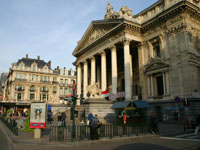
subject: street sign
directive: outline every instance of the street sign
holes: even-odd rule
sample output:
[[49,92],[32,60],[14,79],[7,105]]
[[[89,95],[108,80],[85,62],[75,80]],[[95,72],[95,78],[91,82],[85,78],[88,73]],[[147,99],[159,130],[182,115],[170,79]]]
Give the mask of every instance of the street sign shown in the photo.
[[178,97],[179,96],[175,97],[174,101],[176,102],[174,103],[179,103],[180,102],[180,98]]

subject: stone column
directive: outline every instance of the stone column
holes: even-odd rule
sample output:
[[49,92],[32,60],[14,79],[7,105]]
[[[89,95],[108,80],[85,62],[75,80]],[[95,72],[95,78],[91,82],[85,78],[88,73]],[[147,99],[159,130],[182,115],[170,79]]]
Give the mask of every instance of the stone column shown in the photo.
[[169,90],[169,74],[170,73],[166,72],[166,94],[168,95],[170,93]]
[[112,93],[117,93],[117,50],[115,44],[112,48],[111,46],[111,54],[112,56],[111,55],[112,63]]
[[151,96],[154,96],[154,92],[153,83],[153,75],[150,76],[151,89]]
[[151,83],[150,76],[147,76],[148,88],[148,97],[152,96],[151,95]]
[[131,76],[130,67],[131,69],[130,64],[131,66],[130,57],[130,42],[129,40],[125,40],[124,43],[124,69],[125,85],[125,96],[126,100],[130,100],[131,99],[132,91],[131,82],[132,84]]
[[88,64],[87,59],[84,63],[84,79],[83,83],[84,81],[83,85],[84,97],[85,98],[87,98],[87,94],[88,90],[87,92],[88,80]]
[[96,61],[94,55],[91,59],[91,85],[95,84],[96,82]]
[[165,72],[163,72],[162,75],[163,81],[163,85],[164,95],[166,95],[166,79]]
[[106,53],[104,50],[101,54],[101,87],[102,91],[105,91],[107,88],[107,84],[106,71],[107,73],[106,66]]
[[153,46],[151,42],[148,41],[147,44],[148,42],[148,48],[149,46],[148,52],[149,56],[147,57],[152,58],[154,58]]
[[82,77],[81,70],[81,64],[78,64],[77,69],[77,93],[78,97],[80,97],[81,91],[81,75]]

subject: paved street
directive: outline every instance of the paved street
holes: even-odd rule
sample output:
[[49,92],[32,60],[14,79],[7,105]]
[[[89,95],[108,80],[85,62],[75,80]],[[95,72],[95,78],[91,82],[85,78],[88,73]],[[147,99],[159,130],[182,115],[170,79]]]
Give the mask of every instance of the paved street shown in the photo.
[[[191,132],[183,132],[182,128],[180,129],[176,129],[176,125],[168,124],[169,125],[163,124],[160,126],[163,136],[153,135],[143,136],[139,136],[128,138],[128,137],[109,140],[110,139],[104,139],[92,141],[72,142],[49,142],[43,138],[39,140],[33,139],[33,135],[30,135],[29,139],[21,139],[21,136],[12,136],[7,128],[0,122],[0,150],[58,150],[56,149],[63,150],[100,150],[133,150],[131,149],[140,150],[147,150],[145,149],[152,150],[197,150],[198,147],[200,147],[199,136],[198,134],[197,140],[193,140],[197,137],[191,137],[193,136]],[[168,135],[166,134],[168,130]]]
[[13,150],[14,143],[13,145],[8,139],[4,132],[3,133],[2,128],[0,128],[0,150]]
[[90,142],[70,143],[69,144],[63,143],[59,143],[56,145],[52,143],[52,145],[44,144],[46,145],[33,145],[20,143],[16,144],[16,146],[14,150],[57,150],[55,149],[64,150],[95,150],[103,150],[101,149],[108,150],[130,150],[134,149],[139,150],[147,150],[145,149],[152,150],[189,150],[196,150],[197,146],[195,145],[199,144],[197,142],[189,141],[188,142],[182,141],[173,140],[163,139],[159,137],[155,137],[151,138],[142,138],[132,139],[134,138],[128,139],[120,139],[110,140],[98,141]]

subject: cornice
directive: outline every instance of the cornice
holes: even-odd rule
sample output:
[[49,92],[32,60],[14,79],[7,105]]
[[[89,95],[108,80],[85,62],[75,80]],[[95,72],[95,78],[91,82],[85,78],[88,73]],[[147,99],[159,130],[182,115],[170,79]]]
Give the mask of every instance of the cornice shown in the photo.
[[186,12],[188,12],[194,17],[198,19],[200,19],[200,8],[189,2],[185,1],[182,1],[178,3],[171,7],[170,7],[157,15],[151,19],[141,24],[142,28],[141,27],[142,32],[146,32],[144,31],[151,27],[159,23],[163,23],[162,24],[170,17],[173,17],[175,13],[176,14],[182,14]]

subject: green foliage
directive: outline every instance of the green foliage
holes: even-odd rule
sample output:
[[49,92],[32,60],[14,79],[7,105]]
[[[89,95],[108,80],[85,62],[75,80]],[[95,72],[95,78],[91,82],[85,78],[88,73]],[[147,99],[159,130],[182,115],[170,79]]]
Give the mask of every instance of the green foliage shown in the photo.
[[30,126],[30,110],[28,110],[27,118],[25,123],[24,132],[34,132],[34,129],[32,129],[28,126]]

